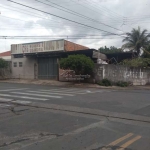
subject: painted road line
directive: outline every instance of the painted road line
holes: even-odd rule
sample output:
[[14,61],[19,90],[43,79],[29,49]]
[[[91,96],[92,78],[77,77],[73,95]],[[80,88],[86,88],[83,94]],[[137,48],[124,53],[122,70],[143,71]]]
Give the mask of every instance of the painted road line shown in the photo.
[[27,104],[31,103],[31,101],[27,101],[15,100],[17,101],[13,101],[13,103],[26,104]]
[[13,91],[18,90],[16,91],[21,90],[25,90],[30,88],[25,88],[19,89],[21,88],[17,89],[10,89],[4,90],[0,90],[0,92],[11,91]]
[[125,150],[125,148],[126,148],[132,144],[133,143],[142,138],[140,137],[142,136],[136,136],[136,137],[132,139],[120,146],[122,148],[116,149],[119,150]]
[[2,107],[6,108],[4,107],[10,107],[10,105],[4,104],[0,104],[0,107],[4,108]]
[[35,96],[42,97],[55,98],[63,98],[61,96],[57,96],[47,95],[36,94],[30,93],[16,92],[10,92],[14,94],[25,95]]
[[107,146],[109,147],[110,146],[114,146],[118,144],[128,138],[134,135],[133,133],[130,133],[114,141]]
[[7,97],[11,97],[18,98],[27,99],[36,100],[45,101],[49,99],[39,98],[32,97],[22,96],[13,95],[5,94],[0,94],[0,96]]
[[101,149],[103,150],[107,150],[111,147],[115,146],[121,142],[129,138],[135,134],[132,133],[130,133],[112,142],[106,146]]
[[63,92],[67,93],[71,92],[72,93],[77,92],[81,92],[81,91],[85,92],[85,90],[73,89],[69,89],[63,90],[60,89],[56,90],[41,90],[39,91],[52,92],[61,92],[65,93]]
[[47,92],[35,91],[28,91],[26,92],[37,93],[49,94],[56,95],[60,95],[71,96],[75,96],[71,94],[58,93],[51,92]]
[[41,89],[41,91],[58,91],[56,90],[60,91],[67,90],[72,90],[69,88],[58,88],[56,89],[51,89],[45,90]]
[[0,101],[7,102],[9,102],[13,100],[13,99],[0,98]]

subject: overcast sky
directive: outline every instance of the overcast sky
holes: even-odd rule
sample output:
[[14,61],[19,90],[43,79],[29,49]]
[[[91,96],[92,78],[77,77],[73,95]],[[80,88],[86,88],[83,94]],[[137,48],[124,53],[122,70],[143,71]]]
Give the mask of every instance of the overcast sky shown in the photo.
[[[29,6],[43,11],[48,13],[47,14],[36,10],[21,6],[6,0],[0,0],[0,36],[4,36],[0,38],[0,52],[10,50],[10,45],[13,44],[25,43],[39,41],[45,41],[55,39],[66,39],[88,47],[97,49],[102,46],[111,46],[122,47],[122,36],[114,35],[110,35],[110,33],[115,34],[122,34],[126,32],[131,32],[132,28],[136,28],[139,26],[143,29],[150,31],[150,0],[86,0],[24,0],[12,0],[15,2]],[[88,26],[81,25],[59,18],[60,17],[67,18],[68,19]],[[15,36],[39,36],[38,37],[19,38],[21,37],[16,38]],[[59,16],[59,17],[55,17],[49,14],[50,13]],[[7,36],[14,36],[14,38],[11,37],[9,40]],[[50,38],[46,37],[39,37],[42,36],[50,36]]]

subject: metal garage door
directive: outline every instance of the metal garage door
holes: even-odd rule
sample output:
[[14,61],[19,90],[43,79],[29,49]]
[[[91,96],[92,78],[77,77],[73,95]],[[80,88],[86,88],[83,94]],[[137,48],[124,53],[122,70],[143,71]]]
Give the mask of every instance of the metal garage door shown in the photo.
[[58,69],[57,58],[39,58],[38,61],[38,79],[57,79],[58,75]]

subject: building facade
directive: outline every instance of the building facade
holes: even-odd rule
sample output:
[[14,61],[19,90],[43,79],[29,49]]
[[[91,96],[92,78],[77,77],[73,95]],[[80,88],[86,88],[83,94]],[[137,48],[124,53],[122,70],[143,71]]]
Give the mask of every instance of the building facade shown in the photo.
[[58,77],[58,62],[59,58],[61,58],[63,54],[68,52],[77,51],[85,49],[89,49],[90,48],[80,45],[64,40],[56,40],[54,41],[48,41],[31,43],[19,44],[15,44],[11,45],[12,65],[12,77],[15,78],[34,79],[57,79]]
[[[79,54],[83,54],[91,58],[96,61],[98,56],[97,52],[93,49],[89,49],[88,47],[73,43],[62,39],[62,40],[47,41],[41,42],[30,43],[20,44],[15,44],[11,45],[12,65],[12,78],[33,79],[53,79],[58,80],[59,78],[59,59],[67,57],[68,55]],[[105,57],[102,53],[101,56]]]

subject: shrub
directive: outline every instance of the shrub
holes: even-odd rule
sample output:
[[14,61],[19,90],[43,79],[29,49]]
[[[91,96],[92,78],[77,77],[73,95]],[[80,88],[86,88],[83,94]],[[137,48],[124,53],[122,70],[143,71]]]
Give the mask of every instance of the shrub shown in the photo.
[[67,69],[74,70],[76,74],[92,74],[94,66],[94,62],[88,57],[84,55],[79,55],[80,54],[76,55],[70,55],[66,58],[62,58],[60,61],[60,68],[63,69]]
[[128,82],[118,81],[117,83],[116,81],[116,86],[125,87],[127,87],[131,84]]
[[98,81],[98,85],[103,86],[113,86],[113,85],[121,87],[127,87],[132,83],[121,81],[116,82],[116,83],[111,81],[107,79],[104,79],[102,80],[99,82]]
[[104,79],[99,82],[98,83],[99,85],[104,86],[112,86],[112,82],[111,81],[107,79]]
[[7,68],[8,66],[8,64],[4,59],[0,58],[0,68]]
[[125,60],[122,61],[124,62],[119,63],[125,65],[126,65],[130,67],[146,67],[150,66],[150,58],[137,58],[128,60],[127,59]]

